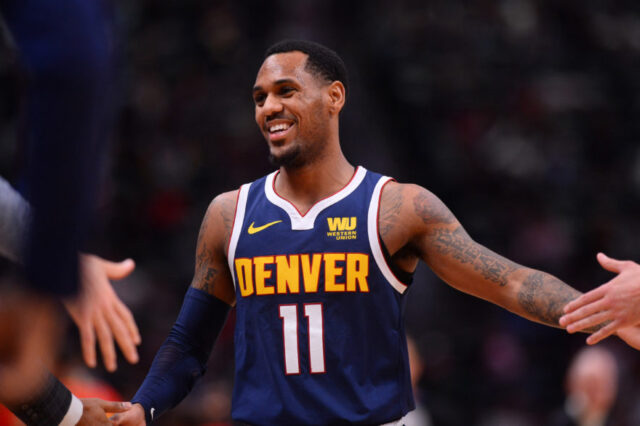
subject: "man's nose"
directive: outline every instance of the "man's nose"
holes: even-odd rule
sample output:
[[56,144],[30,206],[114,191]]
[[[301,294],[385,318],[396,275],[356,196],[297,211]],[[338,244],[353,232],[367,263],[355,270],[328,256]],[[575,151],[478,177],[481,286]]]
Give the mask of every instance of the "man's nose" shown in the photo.
[[268,95],[265,100],[263,107],[263,112],[267,118],[268,117],[283,110],[283,106],[279,99],[276,96]]

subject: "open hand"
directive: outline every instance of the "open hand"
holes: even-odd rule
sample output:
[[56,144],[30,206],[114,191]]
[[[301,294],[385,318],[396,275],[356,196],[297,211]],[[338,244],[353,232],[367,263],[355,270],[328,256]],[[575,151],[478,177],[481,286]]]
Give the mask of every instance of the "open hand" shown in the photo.
[[118,263],[108,261],[94,255],[80,254],[81,288],[79,295],[64,302],[66,308],[79,330],[83,355],[86,364],[92,368],[96,366],[96,335],[99,344],[106,369],[111,372],[117,369],[114,338],[128,362],[136,364],[139,359],[136,346],[140,344],[141,340],[138,328],[131,312],[115,293],[109,280],[118,280],[127,276],[135,269],[135,264],[131,258]]
[[564,309],[565,315],[560,318],[560,325],[566,328],[569,333],[573,333],[604,323],[609,323],[586,339],[588,344],[595,344],[622,328],[631,326],[640,322],[640,265],[632,261],[622,261],[610,258],[602,253],[598,253],[597,258],[604,269],[619,274],[608,282],[567,304]]

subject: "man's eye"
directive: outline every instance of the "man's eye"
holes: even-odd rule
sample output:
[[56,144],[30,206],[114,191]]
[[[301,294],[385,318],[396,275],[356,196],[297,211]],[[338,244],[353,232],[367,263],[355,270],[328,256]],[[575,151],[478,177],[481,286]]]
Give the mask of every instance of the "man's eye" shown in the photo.
[[280,89],[280,93],[283,95],[285,95],[293,93],[296,90],[292,87],[289,86],[285,86]]
[[254,96],[254,100],[255,104],[260,104],[264,102],[265,98],[265,96],[261,94],[260,95],[256,95]]

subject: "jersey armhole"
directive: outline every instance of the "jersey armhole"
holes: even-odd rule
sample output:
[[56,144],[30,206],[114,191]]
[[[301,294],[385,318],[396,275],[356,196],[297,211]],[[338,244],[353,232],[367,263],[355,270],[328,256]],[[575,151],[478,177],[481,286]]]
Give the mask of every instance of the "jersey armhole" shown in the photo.
[[238,192],[231,234],[229,240],[227,255],[228,264],[234,287],[234,291],[236,288],[236,279],[233,268],[235,257],[235,253],[243,225],[248,195],[251,183],[242,185]]
[[402,295],[408,287],[397,278],[391,269],[384,256],[381,246],[381,242],[379,234],[379,223],[378,225],[380,203],[383,187],[389,182],[394,180],[389,177],[385,176],[380,178],[375,187],[372,195],[369,207],[367,221],[368,235],[370,246],[375,262],[385,278],[392,287]]

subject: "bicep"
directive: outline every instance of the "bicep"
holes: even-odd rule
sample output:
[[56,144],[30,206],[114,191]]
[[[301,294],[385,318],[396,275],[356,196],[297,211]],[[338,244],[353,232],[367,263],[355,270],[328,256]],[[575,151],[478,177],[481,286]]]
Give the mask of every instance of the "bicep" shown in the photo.
[[450,285],[464,292],[498,303],[509,291],[508,285],[513,274],[521,267],[474,241],[443,202],[427,190],[421,188],[414,195],[413,200],[416,229],[413,245],[417,250],[419,255],[436,274]]
[[230,235],[235,207],[235,192],[222,194],[215,198],[209,206],[202,222],[197,242],[194,274],[191,286],[206,292],[231,305],[235,305],[235,293],[231,274],[227,262],[225,248]]

